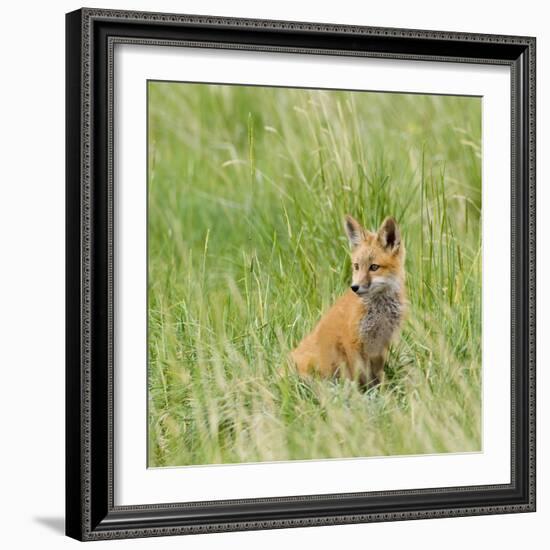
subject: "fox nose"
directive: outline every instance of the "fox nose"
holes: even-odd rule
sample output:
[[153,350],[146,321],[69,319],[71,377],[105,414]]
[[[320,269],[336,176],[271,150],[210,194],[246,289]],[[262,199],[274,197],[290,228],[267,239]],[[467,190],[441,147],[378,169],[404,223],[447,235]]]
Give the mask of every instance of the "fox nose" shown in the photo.
[[355,285],[351,285],[351,287],[352,291],[356,292],[356,294],[359,289],[359,285],[353,284]]

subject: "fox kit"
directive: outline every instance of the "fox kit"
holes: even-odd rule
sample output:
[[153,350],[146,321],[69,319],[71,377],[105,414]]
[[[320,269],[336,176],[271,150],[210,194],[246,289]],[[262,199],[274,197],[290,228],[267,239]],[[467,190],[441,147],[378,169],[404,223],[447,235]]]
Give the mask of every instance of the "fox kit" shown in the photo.
[[348,215],[345,219],[345,227],[351,248],[352,272],[352,287],[339,298],[321,319],[311,333],[305,337],[291,355],[302,377],[316,371],[321,376],[343,375],[358,381],[362,385],[372,386],[383,381],[385,360],[390,342],[399,329],[406,308],[404,263],[405,250],[396,221],[392,217],[386,218],[377,232],[366,231],[355,219]]

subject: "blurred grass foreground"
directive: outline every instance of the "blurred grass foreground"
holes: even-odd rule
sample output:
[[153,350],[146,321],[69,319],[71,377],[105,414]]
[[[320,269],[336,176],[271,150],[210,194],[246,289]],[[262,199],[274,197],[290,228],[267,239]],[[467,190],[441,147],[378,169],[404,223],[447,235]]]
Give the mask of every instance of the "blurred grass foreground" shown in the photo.
[[[186,465],[480,451],[481,443],[481,106],[480,98],[150,82],[148,98],[148,377],[149,467]],[[342,219],[347,212],[375,230],[385,215],[398,219],[407,250],[406,270],[410,312],[401,334],[391,349],[384,386],[364,392],[351,382],[339,380],[300,380],[289,364],[287,355],[350,283],[351,270]]]

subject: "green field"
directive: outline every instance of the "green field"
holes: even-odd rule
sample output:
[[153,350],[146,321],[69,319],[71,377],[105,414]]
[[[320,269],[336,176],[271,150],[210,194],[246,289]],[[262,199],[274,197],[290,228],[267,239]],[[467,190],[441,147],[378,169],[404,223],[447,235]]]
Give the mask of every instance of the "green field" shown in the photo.
[[[481,99],[475,98],[149,82],[148,265],[148,353],[149,467],[386,455],[480,451],[481,440]],[[304,383],[289,365],[288,353],[351,282],[348,242],[343,229],[343,214],[349,213],[374,230],[388,214],[398,219],[405,244],[409,316],[389,355],[385,385],[364,392],[351,381],[315,379]]]

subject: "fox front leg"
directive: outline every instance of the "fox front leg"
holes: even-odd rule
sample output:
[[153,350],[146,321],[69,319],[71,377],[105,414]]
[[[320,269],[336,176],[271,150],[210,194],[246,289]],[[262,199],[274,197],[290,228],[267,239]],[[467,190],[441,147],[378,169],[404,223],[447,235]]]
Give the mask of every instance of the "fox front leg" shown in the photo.
[[385,356],[378,356],[369,358],[369,386],[375,386],[384,383],[384,374]]

